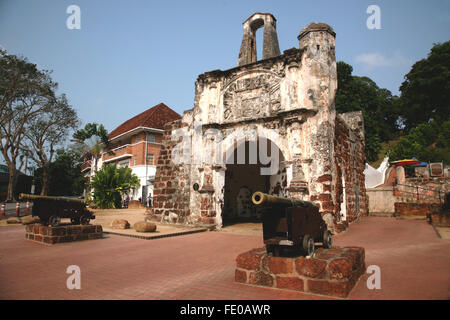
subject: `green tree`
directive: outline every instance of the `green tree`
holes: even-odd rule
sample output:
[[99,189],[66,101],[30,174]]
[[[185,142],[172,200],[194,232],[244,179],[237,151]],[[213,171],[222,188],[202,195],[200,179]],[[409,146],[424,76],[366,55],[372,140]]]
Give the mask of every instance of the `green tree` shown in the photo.
[[410,159],[414,157],[421,161],[428,162],[440,162],[442,161],[449,165],[450,162],[450,118],[447,120],[440,124],[436,119],[428,123],[420,123],[417,127],[412,129],[408,134],[400,138],[398,142],[393,149],[389,151],[389,155],[392,160]]
[[57,88],[57,83],[53,82],[50,76],[50,72],[46,70],[39,70],[35,64],[28,62],[26,58],[19,57],[7,54],[5,50],[0,50],[0,150],[9,168],[9,180],[7,196],[7,201],[14,201],[14,191],[17,180],[18,162],[29,152],[23,149],[22,141],[25,135],[25,128],[30,119],[44,112],[48,112],[56,98],[54,93]]
[[126,167],[117,168],[116,165],[108,165],[96,172],[91,181],[90,187],[94,189],[93,196],[93,200],[96,206],[100,208],[121,208],[121,195],[127,193],[132,188],[138,187],[140,184],[139,179],[136,175],[132,173],[131,169]]
[[[87,178],[81,173],[82,156],[77,149],[71,148],[59,149],[56,152],[55,160],[49,164],[48,195],[58,196],[81,195],[87,186]],[[34,176],[36,187],[36,192],[41,192],[42,188],[42,181],[43,169],[39,167],[35,172]]]
[[25,128],[25,140],[23,144],[29,156],[36,164],[42,168],[42,182],[41,195],[47,195],[48,191],[49,180],[51,176],[50,165],[53,159],[57,147],[64,143],[68,135],[70,130],[74,130],[78,127],[79,121],[75,110],[69,105],[65,95],[60,96],[51,104],[51,112],[43,112],[34,117],[30,118]]
[[400,105],[402,116],[406,131],[408,132],[422,123],[428,122],[433,119],[440,123],[446,121],[450,110],[450,41],[440,44],[435,44],[426,58],[416,62],[412,67],[409,73],[405,75],[405,79],[400,88],[401,93],[400,100]]
[[341,113],[359,111],[363,112],[365,131],[366,157],[370,161],[376,161],[381,147],[381,142],[391,140],[399,131],[397,121],[399,116],[397,103],[398,97],[392,95],[390,91],[386,89],[379,88],[374,81],[367,77],[352,76],[353,69],[351,65],[341,61],[337,63],[338,88],[335,100],[336,112]]
[[94,158],[94,171],[97,171],[97,167],[98,161],[104,149],[109,145],[109,141],[107,131],[102,124],[93,123],[89,123],[82,129],[80,129],[74,133],[73,137],[76,139],[72,141],[80,143],[84,154],[88,157]]

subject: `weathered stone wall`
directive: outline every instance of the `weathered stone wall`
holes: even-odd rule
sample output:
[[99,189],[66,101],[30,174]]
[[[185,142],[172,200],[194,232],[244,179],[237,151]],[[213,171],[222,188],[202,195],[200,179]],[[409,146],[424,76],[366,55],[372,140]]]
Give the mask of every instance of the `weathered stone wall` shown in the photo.
[[163,214],[168,215],[170,211],[176,214],[183,220],[190,215],[189,204],[190,183],[189,176],[189,165],[184,163],[175,163],[172,158],[172,154],[174,147],[182,141],[182,137],[173,139],[173,131],[179,129],[186,125],[182,120],[178,120],[166,124],[161,146],[160,155],[158,159],[156,174],[154,184],[154,200],[152,210],[152,214],[159,216]]
[[432,214],[433,213],[438,213],[442,210],[442,206],[438,204],[420,203],[395,202],[394,206],[395,210],[394,216],[422,216],[424,217]]
[[[336,199],[334,203],[327,203],[326,210],[333,212],[335,228],[337,232],[344,230],[349,224],[356,220],[362,215],[368,215],[368,207],[369,203],[365,188],[365,177],[363,172],[365,167],[365,148],[363,132],[363,117],[361,112],[352,112],[342,115],[338,115],[336,119],[335,148],[334,164],[336,172],[332,187]],[[324,185],[324,189],[330,189]]]

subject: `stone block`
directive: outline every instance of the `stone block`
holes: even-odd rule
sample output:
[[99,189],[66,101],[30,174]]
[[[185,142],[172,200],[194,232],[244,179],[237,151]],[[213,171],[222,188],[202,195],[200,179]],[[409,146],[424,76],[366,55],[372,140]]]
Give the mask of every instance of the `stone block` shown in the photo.
[[350,277],[352,273],[352,265],[348,259],[344,258],[339,258],[332,260],[328,265],[328,272],[331,279],[342,280],[340,279],[345,279]]
[[304,276],[314,278],[322,278],[325,274],[327,263],[326,261],[312,258],[310,259],[303,258],[299,258],[295,263],[296,269],[299,275],[303,275]]
[[28,224],[30,225],[26,225],[25,229],[27,233],[32,233],[34,228],[34,224]]
[[348,281],[338,282],[332,282],[321,280],[313,280],[309,279],[307,283],[308,291],[312,293],[330,296],[340,297],[343,298],[347,297],[351,289],[350,285]]
[[265,255],[263,259],[263,266],[264,268],[272,273],[277,274],[288,274],[293,272],[294,266],[294,261],[292,258],[278,257],[274,257]]
[[157,228],[156,224],[154,223],[142,221],[140,222],[136,222],[133,227],[137,232],[144,232],[142,233],[151,232],[155,232]]
[[129,229],[130,227],[130,225],[128,221],[123,219],[117,219],[112,221],[111,226],[114,229]]
[[94,225],[84,225],[82,226],[81,227],[81,233],[85,234],[90,233],[95,233],[96,231],[96,226]]
[[268,287],[272,287],[274,282],[274,279],[272,275],[261,271],[257,271],[253,272],[250,272],[249,277],[249,283],[255,285],[259,285]]
[[38,233],[42,235],[48,235],[48,226],[41,225],[40,224]]
[[243,253],[239,255],[236,259],[237,267],[240,268],[248,270],[256,270],[260,268],[261,260],[261,259],[265,252],[264,248],[260,248],[258,249],[254,249],[248,252]]
[[15,217],[11,217],[7,219],[6,222],[8,224],[21,224],[21,222],[20,218]]
[[300,291],[304,291],[304,283],[303,279],[296,277],[277,277],[276,280],[276,287],[280,289],[286,289]]
[[245,283],[247,282],[247,272],[242,270],[236,269],[235,272],[235,280],[236,282]]
[[47,244],[54,244],[58,242],[59,242],[60,237],[56,236],[44,236],[43,238],[43,242]]
[[81,226],[69,226],[67,229],[67,234],[69,235],[73,235],[80,234],[81,232]]
[[67,228],[65,227],[56,227],[48,228],[47,226],[47,232],[48,236],[65,236],[67,232]]

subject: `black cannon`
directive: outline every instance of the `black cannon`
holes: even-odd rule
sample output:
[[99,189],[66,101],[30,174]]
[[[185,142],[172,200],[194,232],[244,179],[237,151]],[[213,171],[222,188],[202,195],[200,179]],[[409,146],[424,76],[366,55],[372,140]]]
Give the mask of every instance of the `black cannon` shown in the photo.
[[95,215],[91,211],[87,209],[85,201],[81,199],[77,199],[62,197],[42,196],[26,194],[20,193],[19,199],[33,200],[32,216],[38,216],[40,219],[43,225],[50,225],[54,227],[59,226],[61,218],[70,218],[72,224],[89,224],[91,219],[95,219]]
[[312,203],[307,201],[295,200],[273,196],[260,192],[255,192],[252,197],[252,201],[256,205],[265,207],[262,213],[263,231],[263,237],[267,252],[275,256],[283,255],[284,249],[290,248],[290,251],[300,251],[305,255],[313,255],[316,242],[321,242],[324,248],[330,248],[332,245],[332,234],[328,229],[319,212],[318,207]]

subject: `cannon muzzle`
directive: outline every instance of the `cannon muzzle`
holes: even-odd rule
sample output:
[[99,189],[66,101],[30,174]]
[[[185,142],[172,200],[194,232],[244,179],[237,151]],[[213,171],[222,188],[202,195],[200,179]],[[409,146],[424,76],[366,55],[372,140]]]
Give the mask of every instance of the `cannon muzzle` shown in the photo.
[[300,207],[315,207],[314,203],[307,201],[297,200],[286,198],[271,195],[261,192],[255,192],[252,196],[252,202],[256,205],[272,206],[295,207],[295,206]]

